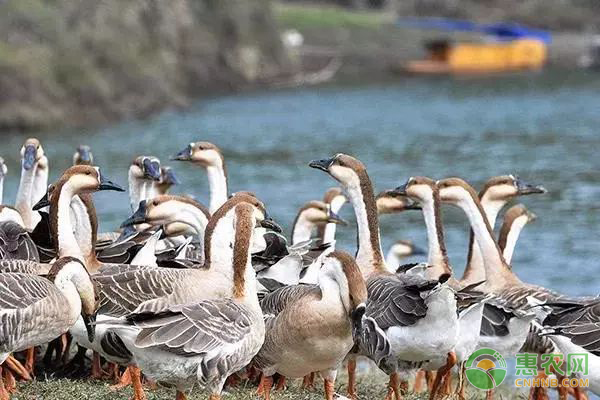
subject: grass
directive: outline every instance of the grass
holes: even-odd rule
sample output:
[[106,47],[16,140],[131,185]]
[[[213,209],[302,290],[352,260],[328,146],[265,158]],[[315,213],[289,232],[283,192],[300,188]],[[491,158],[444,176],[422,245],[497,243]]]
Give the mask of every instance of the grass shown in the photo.
[[326,28],[377,28],[390,21],[389,14],[381,12],[367,11],[354,11],[332,6],[301,5],[276,3],[274,9],[274,13],[279,23],[286,27],[301,29]]

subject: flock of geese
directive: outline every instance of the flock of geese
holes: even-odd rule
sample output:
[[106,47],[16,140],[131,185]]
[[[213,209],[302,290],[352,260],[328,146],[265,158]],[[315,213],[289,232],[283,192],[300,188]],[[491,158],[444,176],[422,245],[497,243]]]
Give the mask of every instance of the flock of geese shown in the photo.
[[[0,400],[8,399],[16,389],[15,379],[28,380],[42,367],[53,373],[81,370],[91,356],[91,378],[103,378],[107,373],[119,381],[118,387],[133,385],[135,400],[145,399],[143,379],[176,388],[177,400],[181,400],[198,384],[208,392],[210,400],[220,399],[224,387],[246,379],[258,384],[257,394],[269,400],[274,382],[283,389],[287,378],[304,378],[303,388],[310,389],[317,373],[323,380],[325,399],[332,400],[337,372],[345,365],[348,372],[347,396],[359,398],[356,379],[357,362],[369,359],[390,377],[386,399],[399,400],[410,382],[415,391],[429,390],[431,399],[451,394],[465,399],[464,365],[473,350],[490,346],[508,359],[520,352],[589,354],[591,392],[600,392],[600,340],[600,298],[573,298],[520,280],[510,264],[521,229],[536,216],[520,204],[507,210],[497,240],[493,228],[502,209],[516,197],[546,192],[512,175],[492,177],[478,193],[461,178],[434,179],[413,176],[399,187],[376,194],[364,164],[345,153],[308,164],[326,173],[340,185],[327,191],[322,200],[308,201],[298,212],[288,241],[279,225],[268,216],[266,205],[252,192],[229,193],[225,160],[219,147],[207,142],[193,142],[171,159],[202,167],[208,176],[210,199],[208,208],[188,196],[167,194],[177,180],[172,170],[153,156],[139,156],[129,165],[128,186],[132,213],[115,232],[100,233],[92,193],[105,190],[125,191],[105,177],[95,165],[90,147],[80,146],[74,154],[73,163],[54,184],[48,185],[48,160],[38,139],[27,139],[21,150],[21,176],[15,206],[0,205]],[[399,213],[419,209],[423,214],[429,247],[425,252],[407,241],[396,241],[385,258],[380,244],[379,215]],[[471,226],[468,262],[462,279],[454,274],[446,252],[441,205],[449,203],[463,210]],[[357,228],[357,248],[354,256],[335,248],[336,227],[347,223],[337,215],[348,201],[355,212]],[[560,398],[586,396],[581,390],[558,389]],[[402,265],[403,257],[427,255],[425,262]],[[531,398],[542,399],[548,395],[543,389],[533,389]],[[7,168],[0,159],[0,195]],[[452,371],[457,366],[457,388],[452,388]],[[72,345],[78,349],[70,360]]]

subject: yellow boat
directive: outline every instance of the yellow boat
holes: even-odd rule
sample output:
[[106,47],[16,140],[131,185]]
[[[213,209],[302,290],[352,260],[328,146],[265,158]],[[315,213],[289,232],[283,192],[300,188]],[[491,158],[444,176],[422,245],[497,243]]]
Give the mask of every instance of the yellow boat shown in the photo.
[[404,69],[410,73],[431,74],[469,74],[492,73],[536,69],[543,67],[547,59],[547,46],[542,40],[528,38],[524,39],[518,39],[506,42],[480,43],[464,43],[452,44],[442,40],[431,42],[427,45],[428,59],[411,61],[406,64]]

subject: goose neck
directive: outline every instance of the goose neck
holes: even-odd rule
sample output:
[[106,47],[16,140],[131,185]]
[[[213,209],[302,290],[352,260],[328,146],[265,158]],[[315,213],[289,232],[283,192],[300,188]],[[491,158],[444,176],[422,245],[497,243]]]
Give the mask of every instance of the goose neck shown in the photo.
[[249,305],[255,310],[260,310],[256,287],[256,282],[254,270],[251,263],[251,257],[250,252],[253,235],[254,226],[253,207],[248,204],[241,204],[235,207],[235,231],[233,249],[233,298],[242,300]]
[[428,264],[433,267],[428,269],[428,274],[430,278],[436,278],[445,273],[452,273],[449,263],[445,244],[439,198],[439,193],[433,191],[430,197],[422,203],[423,214],[427,231],[428,245]]
[[57,253],[59,257],[70,256],[75,257],[83,261],[84,257],[73,231],[73,227],[70,216],[71,210],[71,203],[74,196],[75,192],[68,180],[67,182],[55,188],[55,196],[52,197],[53,203],[51,207],[51,211],[50,222],[53,235],[56,239]]
[[511,225],[505,238],[501,239],[500,245],[503,250],[503,255],[507,264],[511,264],[514,251],[517,241],[522,230],[527,223],[529,216],[524,215],[515,219]]
[[20,181],[16,197],[15,207],[21,215],[27,229],[32,229],[33,219],[32,202],[33,186],[35,178],[35,165],[28,170],[21,168],[21,174]]
[[210,214],[214,213],[217,209],[227,201],[228,192],[227,183],[227,179],[225,171],[222,165],[211,165],[206,168],[209,183],[210,197]]
[[34,180],[32,188],[31,206],[37,203],[46,193],[48,186],[48,176],[49,172],[47,156],[43,156],[37,164],[36,164]]
[[141,200],[141,196],[143,180],[139,179],[136,175],[132,167],[130,167],[128,174],[128,187],[130,199],[130,203],[132,211],[136,211]]
[[301,211],[298,215],[294,223],[292,234],[292,244],[297,244],[301,242],[309,240],[311,237],[314,229],[316,225],[307,218],[305,213]]
[[354,210],[356,218],[358,237],[356,260],[364,276],[376,271],[382,272],[386,271],[385,263],[383,258],[380,240],[379,224],[377,214],[375,199],[370,181],[368,181],[368,177],[363,177],[361,183],[348,185],[346,189]]
[[0,205],[4,204],[3,200],[3,196],[4,180],[4,176],[0,176]]
[[[337,225],[336,223],[328,223],[323,227],[319,227],[319,235],[324,243],[330,243],[334,242],[335,238],[336,231]],[[330,204],[331,210],[333,213],[338,214],[340,210],[346,201],[346,199],[342,196],[338,196],[332,200]]]
[[485,216],[478,199],[473,198],[465,189],[464,195],[457,204],[466,214],[469,220],[474,233],[474,237],[482,254],[484,263],[486,278],[486,285],[488,288],[501,286],[510,281],[514,282],[519,281],[509,269],[506,264],[498,246],[493,236],[491,228]]

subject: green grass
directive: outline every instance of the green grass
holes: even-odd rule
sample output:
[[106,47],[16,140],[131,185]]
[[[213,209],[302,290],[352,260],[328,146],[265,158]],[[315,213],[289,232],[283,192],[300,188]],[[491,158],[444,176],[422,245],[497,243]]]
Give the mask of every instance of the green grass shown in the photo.
[[280,24],[286,27],[300,29],[345,27],[346,28],[377,28],[389,21],[389,17],[386,13],[365,11],[353,11],[331,6],[299,5],[285,4],[277,3],[274,8],[275,15]]

